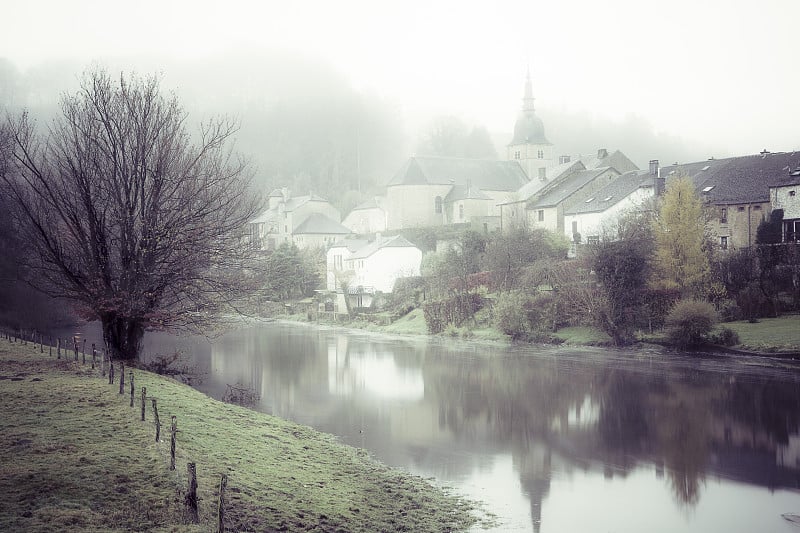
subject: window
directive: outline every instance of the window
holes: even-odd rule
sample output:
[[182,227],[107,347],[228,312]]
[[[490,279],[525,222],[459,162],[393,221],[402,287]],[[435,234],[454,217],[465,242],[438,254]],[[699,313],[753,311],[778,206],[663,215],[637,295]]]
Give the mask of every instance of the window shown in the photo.
[[437,214],[441,214],[442,212],[442,198],[438,195],[435,199],[435,213]]
[[464,204],[462,203],[463,204],[459,204],[459,217],[462,221],[464,218]]
[[727,208],[721,208],[720,213],[720,223],[724,223],[723,224],[727,223]]
[[599,236],[595,235],[596,236],[589,236],[587,239],[587,243],[591,245],[594,245],[599,244]]
[[707,193],[711,191],[714,187],[715,186],[706,186],[708,187],[704,187],[702,190],[703,193]]
[[337,254],[335,255],[334,256],[334,268],[338,270],[342,270],[342,255],[338,254]]
[[538,210],[538,211],[537,215],[539,223],[544,221],[544,210]]
[[518,160],[521,158],[521,153],[520,151],[516,151],[514,155],[514,158]]
[[796,195],[796,191],[792,190],[788,192],[788,196],[790,197],[794,197]]
[[760,205],[755,205],[754,207],[753,205],[753,210],[757,211],[762,209]]
[[538,171],[538,176],[540,180],[545,181],[546,179],[546,168],[539,168]]
[[543,150],[538,150],[537,156],[539,160],[544,158],[544,154]]
[[286,224],[284,227],[284,233],[288,233],[288,227]]
[[577,221],[572,221],[571,227],[572,229],[572,233],[573,235],[577,233],[578,231],[578,225]]
[[720,248],[724,250],[728,248],[728,237],[726,236],[721,236],[720,239]]
[[738,212],[743,212],[745,210],[744,206],[738,206],[737,209]]

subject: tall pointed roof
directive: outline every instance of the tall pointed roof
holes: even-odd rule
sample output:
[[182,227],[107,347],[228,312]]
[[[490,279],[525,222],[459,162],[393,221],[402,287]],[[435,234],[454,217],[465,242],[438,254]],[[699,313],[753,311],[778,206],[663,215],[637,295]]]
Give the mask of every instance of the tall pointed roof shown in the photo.
[[509,146],[513,145],[528,144],[541,144],[548,145],[552,144],[546,139],[542,120],[535,113],[534,100],[529,70],[526,79],[523,101],[523,106],[515,124],[514,132],[514,136]]

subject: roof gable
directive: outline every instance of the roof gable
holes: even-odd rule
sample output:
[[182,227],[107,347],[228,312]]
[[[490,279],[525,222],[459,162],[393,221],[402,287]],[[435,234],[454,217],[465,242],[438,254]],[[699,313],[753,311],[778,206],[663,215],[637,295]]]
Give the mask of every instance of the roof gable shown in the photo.
[[569,174],[558,180],[551,183],[541,191],[538,197],[528,208],[552,207],[557,205],[580,190],[589,183],[604,173],[610,170],[616,172],[615,170],[608,167],[583,170]]
[[329,234],[344,235],[352,233],[352,231],[321,213],[312,213],[300,224],[291,232],[295,235],[306,234]]
[[364,259],[374,254],[378,251],[385,248],[411,248],[419,250],[417,247],[401,235],[396,235],[388,238],[380,238],[368,243],[355,251],[348,259]]
[[584,195],[582,199],[577,201],[575,205],[564,212],[569,215],[602,212],[610,208],[629,196],[637,190],[644,187],[654,187],[654,176],[647,171],[632,171],[620,176],[612,182],[590,195]]

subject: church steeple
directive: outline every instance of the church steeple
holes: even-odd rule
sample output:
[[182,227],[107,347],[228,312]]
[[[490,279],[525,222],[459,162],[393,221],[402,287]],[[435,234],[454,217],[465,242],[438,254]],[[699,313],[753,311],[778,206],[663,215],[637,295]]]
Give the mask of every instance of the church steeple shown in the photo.
[[530,69],[528,68],[526,76],[525,88],[524,92],[523,103],[523,111],[534,111],[534,99],[532,91],[532,85],[530,77]]

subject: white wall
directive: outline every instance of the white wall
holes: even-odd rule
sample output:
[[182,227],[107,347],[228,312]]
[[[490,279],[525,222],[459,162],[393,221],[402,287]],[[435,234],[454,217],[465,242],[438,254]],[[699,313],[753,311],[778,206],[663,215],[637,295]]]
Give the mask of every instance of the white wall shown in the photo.
[[644,202],[653,196],[654,192],[653,187],[640,187],[632,193],[618,202],[608,207],[605,211],[601,212],[587,213],[564,216],[564,233],[571,242],[573,237],[572,226],[573,221],[577,221],[577,232],[581,234],[583,244],[587,242],[588,237],[601,235],[603,228],[610,224],[614,224],[623,213],[631,209],[640,207]]
[[380,249],[366,259],[354,261],[355,276],[350,285],[360,285],[373,287],[377,290],[386,293],[391,292],[396,279],[400,277],[419,276],[420,272],[422,253],[419,249],[411,247],[386,247]]

